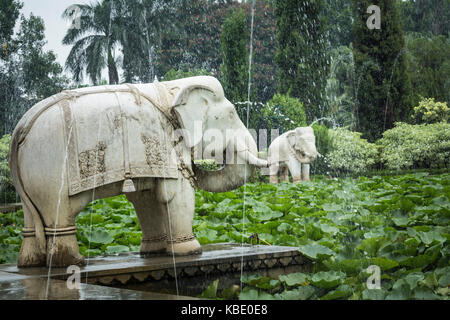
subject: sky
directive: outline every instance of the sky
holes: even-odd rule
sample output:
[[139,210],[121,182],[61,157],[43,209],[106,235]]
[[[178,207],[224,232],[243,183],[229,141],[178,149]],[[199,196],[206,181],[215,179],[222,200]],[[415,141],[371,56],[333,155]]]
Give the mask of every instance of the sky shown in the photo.
[[[45,27],[45,32],[47,43],[45,49],[54,51],[57,56],[57,60],[63,67],[71,47],[62,45],[62,41],[67,29],[67,22],[61,16],[64,10],[71,5],[79,3],[80,4],[93,2],[86,0],[20,0],[24,5],[20,13],[23,14],[28,18],[31,13],[44,19]],[[19,23],[15,25],[17,30]]]

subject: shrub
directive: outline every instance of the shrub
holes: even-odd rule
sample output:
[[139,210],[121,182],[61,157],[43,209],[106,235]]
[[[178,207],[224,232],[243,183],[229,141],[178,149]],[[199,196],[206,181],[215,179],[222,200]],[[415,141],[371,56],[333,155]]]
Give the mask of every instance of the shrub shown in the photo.
[[361,133],[357,132],[352,132],[347,129],[339,128],[335,129],[330,129],[329,131],[332,141],[332,149],[327,156],[330,167],[334,173],[361,173],[371,170],[377,162],[378,156],[377,145],[367,142],[367,140],[361,138]]
[[381,147],[381,159],[387,168],[393,170],[424,168],[448,168],[450,156],[450,124],[446,123],[440,123],[425,125],[411,125],[403,123],[396,123],[396,127],[383,133],[383,138],[377,142]]
[[434,123],[443,122],[447,123],[450,115],[450,110],[446,102],[435,102],[434,98],[427,98],[420,101],[418,106],[414,108],[414,112],[412,117],[416,124],[429,124]]
[[269,128],[278,129],[280,130],[280,134],[296,128],[306,126],[306,117],[303,105],[298,99],[289,96],[289,94],[275,94],[273,98],[268,102],[263,110],[264,117],[267,119]]
[[9,151],[11,136],[8,134],[3,136],[0,140],[0,188],[1,200],[5,203],[11,203],[16,202],[16,193],[12,181],[10,174],[9,161],[8,159],[9,155]]

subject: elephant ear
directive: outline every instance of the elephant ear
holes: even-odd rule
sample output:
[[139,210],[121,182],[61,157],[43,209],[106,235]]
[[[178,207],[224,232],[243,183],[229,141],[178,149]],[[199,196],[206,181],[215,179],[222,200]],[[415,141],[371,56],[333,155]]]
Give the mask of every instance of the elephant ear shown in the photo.
[[292,130],[287,136],[287,139],[289,143],[290,146],[296,150],[297,150],[298,146],[298,139],[297,135],[296,130]]
[[200,84],[192,84],[182,88],[177,94],[172,105],[172,111],[176,116],[181,126],[184,130],[183,137],[186,144],[189,148],[191,148],[198,144],[201,140],[203,135],[203,126],[206,119],[208,107],[213,103],[213,99],[215,95],[213,89],[206,85]]

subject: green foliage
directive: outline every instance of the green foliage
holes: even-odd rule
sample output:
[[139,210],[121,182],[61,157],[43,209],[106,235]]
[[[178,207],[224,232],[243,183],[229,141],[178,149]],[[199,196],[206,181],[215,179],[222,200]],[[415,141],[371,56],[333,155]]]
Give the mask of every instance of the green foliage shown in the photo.
[[321,14],[325,4],[323,0],[305,0],[301,1],[291,0],[276,0],[274,4],[276,21],[278,46],[275,59],[279,72],[279,91],[300,99],[304,104],[308,122],[312,122],[316,118],[324,117],[327,113],[326,99],[324,99],[324,93],[328,71],[328,58],[326,38],[327,27],[326,20]]
[[398,3],[403,13],[402,17],[405,31],[412,32],[419,32],[423,34],[430,34],[447,36],[450,31],[450,1],[446,0],[400,0]]
[[[51,51],[44,51],[45,42],[44,23],[41,18],[30,14],[29,19],[22,15],[17,33],[13,38],[9,37],[6,42],[1,44],[3,52],[0,56],[0,97],[0,122],[2,125],[0,129],[0,136],[12,132],[16,124],[22,115],[36,102],[60,91],[68,85],[68,79],[62,73],[62,67],[57,63],[55,54]],[[11,26],[16,23],[16,15],[11,13]],[[6,8],[0,7],[0,17],[5,13],[1,11]],[[0,6],[4,6],[3,1]],[[0,22],[0,27],[4,24]]]
[[[322,179],[297,185],[286,183],[277,185],[259,184],[249,184],[246,188],[245,206],[246,212],[243,217],[244,188],[224,193],[213,193],[197,190],[193,232],[202,244],[220,242],[250,242],[250,235],[258,233],[260,239],[275,245],[295,246],[314,263],[311,272],[287,274],[274,278],[250,274],[241,278],[245,286],[241,292],[237,286],[220,291],[218,281],[214,281],[203,293],[203,297],[217,299],[256,299],[448,299],[449,267],[450,212],[449,201],[450,194],[448,173],[434,176],[426,173],[415,173],[406,175],[351,179]],[[124,196],[95,201],[77,217],[77,236],[82,254],[93,256],[101,254],[115,254],[128,251],[137,251],[142,237],[138,221],[132,206]],[[23,226],[23,212],[0,215],[0,262],[15,262],[20,248],[21,238],[20,230]],[[365,284],[369,275],[364,271],[373,263],[382,269],[381,290],[368,290]]]
[[407,46],[410,69],[410,75],[412,82],[413,91],[415,95],[415,102],[419,101],[422,97],[427,97],[434,98],[439,101],[450,103],[450,61],[448,57],[450,56],[450,38],[445,36],[438,36],[428,37],[418,34],[412,34],[407,37]]
[[341,173],[361,173],[369,171],[377,162],[378,156],[378,151],[376,146],[361,138],[361,133],[356,132],[352,132],[346,129],[340,128],[330,130],[330,134],[332,141],[332,150],[327,155],[328,163],[333,171]]
[[18,1],[14,0],[4,0],[0,2],[0,59],[7,59],[9,52],[8,48],[8,44],[14,32],[14,28],[16,21],[19,16],[19,11],[24,5]]
[[324,17],[328,20],[327,24],[332,27],[329,28],[329,40],[332,48],[336,48],[340,46],[347,46],[351,44],[353,40],[352,27],[352,17],[353,19],[351,1],[347,0],[326,0],[325,3],[324,13]]
[[21,209],[20,211],[6,214],[0,213],[0,264],[7,263],[16,263],[18,258],[23,237],[22,238],[21,230],[24,224],[23,212]]
[[23,73],[23,85],[28,97],[32,99],[36,102],[47,97],[59,92],[68,85],[68,81],[62,74],[63,69],[56,60],[56,54],[52,51],[45,52],[44,47],[46,43],[45,36],[45,26],[42,18],[30,14],[28,19],[22,16],[20,29],[17,38],[17,46]]
[[202,160],[196,160],[194,161],[195,165],[203,170],[210,171],[214,171],[220,169],[221,166],[217,164],[215,160],[213,159],[206,159]]
[[286,95],[277,93],[266,105],[262,112],[267,121],[268,128],[276,128],[280,130],[280,134],[296,128],[306,126],[306,117],[303,105],[299,100],[287,94]]
[[[208,70],[221,80],[220,70],[222,62],[221,47],[221,35],[222,27],[228,12],[232,10],[243,9],[246,17],[250,17],[251,13],[252,1],[215,1],[209,0],[193,1],[183,0],[169,3],[170,11],[159,16],[159,26],[155,28],[150,23],[140,29],[151,28],[151,33],[156,33],[155,29],[160,31],[155,42],[155,64],[158,72],[163,74],[172,68],[180,69],[192,69],[199,68]],[[253,63],[253,86],[255,93],[255,101],[264,103],[272,97],[276,90],[276,67],[272,60],[276,49],[275,26],[272,1],[264,0],[254,1],[254,23],[253,46],[254,50]],[[250,29],[250,19],[246,18],[246,34]],[[249,35],[246,40],[247,47],[250,39]]]
[[[118,197],[99,200],[92,203],[81,212],[76,219],[77,229],[77,237],[81,254],[88,256],[93,256],[101,254],[117,254],[123,252],[134,251],[138,251],[140,243],[142,238],[142,234],[138,220],[132,204],[128,202],[124,195]],[[90,227],[92,222],[92,230]]]
[[195,69],[187,71],[181,70],[170,69],[163,77],[163,81],[168,81],[180,79],[189,77],[200,76],[208,76],[212,75],[211,73],[203,69]]
[[330,51],[330,55],[331,63],[325,91],[329,108],[329,115],[334,121],[333,125],[354,129],[356,125],[355,112],[355,70],[353,58],[352,47],[341,46]]
[[450,115],[450,110],[446,102],[435,102],[433,97],[428,99],[424,99],[420,102],[418,106],[414,108],[414,113],[412,117],[417,124],[429,124],[433,123],[442,122],[448,123]]
[[329,134],[329,129],[323,125],[315,124],[311,127],[313,128],[316,141],[316,148],[320,156],[316,160],[311,166],[311,172],[315,174],[325,174],[330,170],[327,158],[328,153],[331,151],[332,145],[332,140]]
[[[248,100],[248,82],[249,52],[247,47],[249,35],[245,13],[242,9],[237,9],[229,13],[222,26],[221,43],[222,64],[221,68],[222,82],[224,89],[225,95],[232,103],[239,102],[244,102]],[[246,113],[239,114],[242,121],[246,122]]]
[[[250,241],[248,235],[258,233],[259,237],[275,245],[298,246],[299,251],[314,262],[312,272],[286,274],[273,278],[250,274],[243,277],[244,288],[239,295],[239,299],[287,299],[291,300],[322,299],[447,299],[448,265],[450,256],[447,248],[449,239],[449,174],[434,176],[423,173],[405,175],[351,179],[326,179],[298,185],[289,184],[271,185],[247,185],[246,204],[246,215],[243,222],[243,188],[223,194],[214,194],[197,190],[196,199],[196,214],[194,229],[196,234],[207,235],[211,230],[211,237],[202,237],[202,243]],[[381,290],[368,290],[365,284],[369,276],[365,271],[369,265],[377,265],[382,269]]]
[[7,134],[0,139],[0,193],[2,197],[2,201],[5,203],[15,203],[17,196],[12,181],[10,174],[9,161],[9,148],[10,144],[11,136]]
[[381,158],[387,168],[395,170],[418,168],[448,168],[450,164],[449,162],[450,156],[450,124],[446,123],[439,123],[427,125],[411,125],[403,123],[397,123],[395,128],[384,132],[383,137],[378,143],[382,147]]
[[[395,122],[404,121],[409,118],[413,107],[411,85],[405,51],[405,42],[397,5],[395,1],[389,0],[374,1],[370,0],[358,0],[354,2],[355,14],[353,51],[355,64],[356,75],[356,105],[357,125],[356,130],[363,133],[363,137],[373,142],[382,137],[382,132],[393,127]],[[366,12],[368,7],[373,4],[379,5],[381,12],[381,29],[367,30],[367,20],[370,15]]]

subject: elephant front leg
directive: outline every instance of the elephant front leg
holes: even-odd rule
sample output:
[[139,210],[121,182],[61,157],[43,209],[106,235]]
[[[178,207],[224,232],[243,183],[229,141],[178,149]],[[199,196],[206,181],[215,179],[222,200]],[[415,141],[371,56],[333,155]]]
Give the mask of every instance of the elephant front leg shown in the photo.
[[302,169],[301,164],[296,158],[292,157],[291,157],[288,162],[288,167],[293,179],[293,183],[297,184],[298,183],[301,181],[301,175]]
[[310,164],[306,163],[302,164],[302,169],[301,176],[303,181],[310,181]]
[[158,186],[156,192],[157,200],[166,219],[167,241],[167,246],[166,251],[175,255],[183,255],[200,254],[202,251],[201,246],[193,234],[192,229],[195,207],[195,195],[194,190],[189,181],[182,176],[180,179],[176,180],[171,179],[159,180]]
[[145,255],[160,254],[166,251],[167,232],[165,226],[165,221],[167,218],[165,215],[165,211],[163,207],[157,200],[153,192],[149,191],[143,191],[126,194],[128,199],[133,205],[140,223],[143,235],[140,248],[140,254]]

